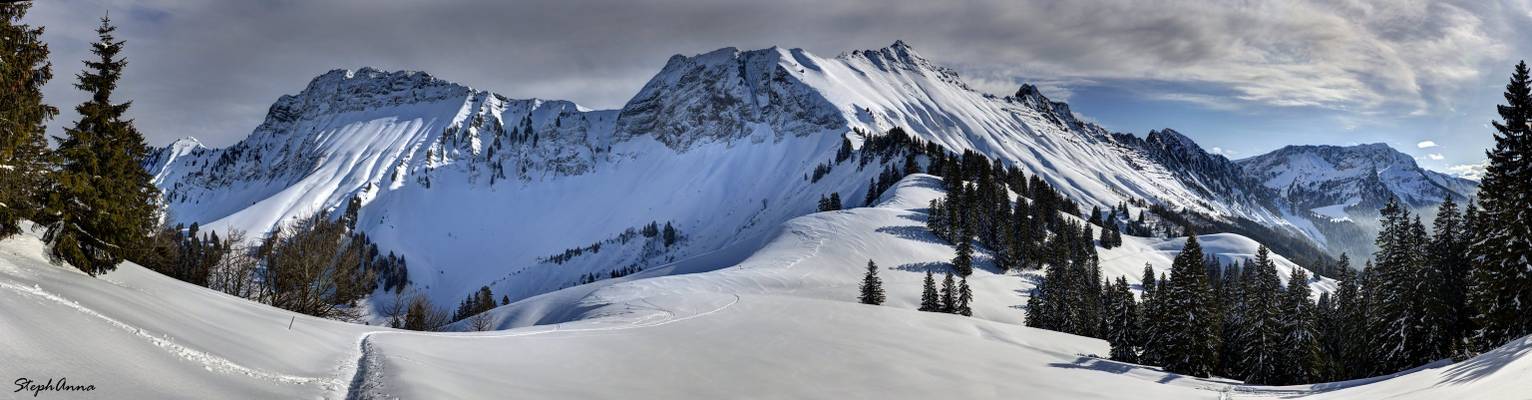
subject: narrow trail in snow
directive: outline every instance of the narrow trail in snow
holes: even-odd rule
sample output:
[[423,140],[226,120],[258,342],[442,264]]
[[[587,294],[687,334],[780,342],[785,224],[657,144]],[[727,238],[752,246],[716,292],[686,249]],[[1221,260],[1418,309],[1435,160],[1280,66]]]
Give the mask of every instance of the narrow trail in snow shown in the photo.
[[[248,376],[255,379],[285,384],[316,385],[324,390],[329,398],[368,399],[380,397],[376,390],[381,388],[382,364],[373,345],[372,336],[380,334],[431,336],[461,339],[485,339],[529,336],[560,332],[580,332],[613,331],[660,326],[705,316],[721,311],[738,303],[741,298],[736,294],[729,294],[734,297],[728,302],[714,309],[686,316],[676,317],[676,313],[640,298],[649,309],[665,313],[666,317],[654,322],[639,322],[624,326],[611,326],[565,329],[563,323],[552,325],[552,329],[535,331],[498,334],[435,333],[402,331],[374,331],[363,333],[356,344],[358,354],[354,362],[342,366],[335,377],[310,377],[285,374],[248,367],[209,352],[190,348],[177,343],[167,336],[158,335],[95,311],[79,303],[43,289],[38,285],[28,286],[0,280],[0,287],[24,297],[37,298],[64,306],[91,317],[99,319],[179,358],[199,365],[209,371]],[[580,321],[599,321],[604,318]],[[350,380],[344,379],[345,375],[350,375]]]
[[[478,334],[464,333],[396,331],[376,331],[364,333],[358,340],[358,352],[349,386],[342,398],[349,400],[372,399],[385,397],[379,390],[384,386],[381,382],[383,363],[372,343],[373,336],[385,334],[395,335],[428,336],[459,339],[489,339],[532,336],[554,333],[617,331],[661,326],[710,315],[728,308],[740,302],[742,298],[737,294],[729,294],[733,297],[729,302],[714,309],[686,316],[676,317],[674,312],[654,304],[644,299],[638,299],[658,311],[666,313],[669,317],[653,322],[639,322],[624,326],[613,326],[578,328],[564,328],[565,323],[551,325],[551,329],[528,332],[521,332],[494,334]],[[579,322],[599,321],[603,318],[578,321]]]
[[146,341],[150,344],[184,360],[202,365],[206,370],[248,376],[256,379],[289,384],[317,384],[324,388],[332,390],[340,386],[340,382],[333,379],[298,376],[272,372],[244,366],[222,357],[207,352],[186,347],[175,342],[168,336],[159,336],[140,328],[97,312],[77,302],[47,291],[36,285],[29,287],[0,280],[0,288],[8,289],[21,295],[39,298],[59,304],[100,320]]

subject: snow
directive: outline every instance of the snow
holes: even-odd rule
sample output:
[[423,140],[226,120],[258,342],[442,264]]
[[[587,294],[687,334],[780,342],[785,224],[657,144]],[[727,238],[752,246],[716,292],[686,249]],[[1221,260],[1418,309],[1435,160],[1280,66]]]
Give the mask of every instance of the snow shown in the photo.
[[[0,242],[0,331],[12,350],[0,357],[0,377],[67,376],[72,384],[94,384],[103,398],[199,397],[320,398],[722,398],[734,397],[779,398],[988,398],[1019,394],[1035,398],[1439,398],[1446,394],[1488,399],[1517,397],[1532,369],[1532,342],[1526,339],[1463,363],[1435,366],[1394,378],[1308,386],[1258,387],[1164,373],[1158,369],[1098,359],[1109,347],[1100,340],[1018,326],[1033,274],[997,274],[982,255],[970,282],[976,293],[974,318],[914,311],[925,269],[943,270],[953,251],[921,228],[925,201],[940,195],[938,178],[916,174],[902,181],[873,207],[812,214],[788,220],[768,236],[635,275],[556,291],[497,308],[491,314],[504,330],[466,333],[408,332],[308,318],[188,285],[128,263],[97,279],[48,263],[34,231]],[[1182,239],[1160,240],[1124,236],[1124,246],[1102,253],[1105,275],[1125,274],[1133,280],[1147,261],[1165,269]],[[878,261],[889,299],[883,307],[856,304],[856,286],[868,258]],[[1200,236],[1205,248],[1221,257],[1247,257],[1255,242],[1236,235]],[[712,265],[748,252],[743,260],[724,266]]]
[[[332,71],[314,79],[302,93],[279,99],[266,119],[245,141],[221,150],[180,144],[159,152],[149,167],[167,196],[172,222],[201,223],[205,230],[245,229],[255,236],[314,212],[338,212],[353,195],[364,201],[359,225],[381,248],[407,257],[414,288],[448,304],[483,285],[517,300],[572,286],[582,275],[630,266],[650,268],[766,237],[783,221],[812,212],[818,197],[837,190],[850,206],[860,206],[869,181],[883,166],[842,163],[818,183],[802,179],[835,154],[842,137],[855,128],[877,133],[896,127],[955,151],[974,149],[1038,175],[1084,206],[1113,206],[1130,198],[1182,206],[1214,216],[1239,217],[1274,225],[1290,224],[1264,207],[1241,200],[1208,197],[1209,189],[1162,165],[1093,124],[1080,121],[1065,106],[1024,90],[1019,97],[997,97],[972,90],[953,72],[922,58],[909,45],[902,44],[826,58],[798,49],[741,50],[728,48],[692,57],[676,56],[621,110],[590,111],[567,101],[507,98],[413,72],[386,72],[370,69]],[[653,222],[672,222],[686,238],[679,246],[657,249],[641,243],[611,243],[623,231]],[[535,127],[537,142],[497,143],[496,122],[509,131],[525,120]],[[546,256],[604,241],[602,250],[557,265],[543,261]],[[491,178],[497,165],[505,170],[506,178]]]

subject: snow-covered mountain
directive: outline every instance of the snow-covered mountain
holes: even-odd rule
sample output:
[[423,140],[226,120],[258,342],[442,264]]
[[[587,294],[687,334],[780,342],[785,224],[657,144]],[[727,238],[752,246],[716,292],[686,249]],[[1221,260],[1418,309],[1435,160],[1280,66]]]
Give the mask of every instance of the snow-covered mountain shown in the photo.
[[1412,157],[1381,143],[1350,146],[1287,146],[1272,152],[1236,161],[1249,177],[1277,193],[1285,202],[1288,220],[1302,227],[1312,237],[1333,249],[1357,254],[1370,255],[1373,249],[1371,238],[1375,236],[1377,211],[1392,198],[1428,216],[1434,215],[1434,208],[1448,197],[1461,204],[1476,195],[1477,182],[1421,168]]
[[1236,161],[1251,176],[1267,187],[1276,190],[1295,207],[1341,218],[1335,211],[1358,208],[1376,210],[1394,196],[1409,206],[1420,207],[1434,206],[1449,196],[1460,202],[1473,196],[1477,189],[1477,182],[1421,168],[1412,157],[1381,143],[1350,146],[1287,146],[1272,152]]
[[[1139,200],[1241,225],[1264,226],[1272,236],[1303,236],[1264,187],[1239,178],[1239,166],[1171,130],[1151,132],[1146,138],[1106,131],[1025,84],[1012,96],[996,96],[972,90],[955,72],[927,60],[902,41],[887,48],[820,57],[799,49],[719,50],[695,56],[675,56],[620,110],[590,110],[566,101],[513,98],[448,82],[421,72],[385,72],[367,68],[331,71],[314,79],[301,93],[280,97],[250,137],[228,148],[211,149],[187,138],[160,150],[146,164],[165,193],[171,220],[264,233],[290,220],[317,212],[338,212],[354,197],[362,204],[358,226],[383,248],[408,257],[411,281],[441,301],[452,301],[483,284],[516,300],[576,284],[583,276],[713,254],[739,254],[714,264],[730,265],[760,241],[782,222],[813,211],[820,196],[837,191],[849,206],[859,206],[882,165],[833,162],[843,137],[859,148],[866,138],[854,132],[880,133],[896,127],[955,152],[973,150],[1035,174],[1086,207]],[[682,240],[670,247],[635,232],[655,222],[676,227]],[[821,166],[833,167],[823,178],[808,178]]]

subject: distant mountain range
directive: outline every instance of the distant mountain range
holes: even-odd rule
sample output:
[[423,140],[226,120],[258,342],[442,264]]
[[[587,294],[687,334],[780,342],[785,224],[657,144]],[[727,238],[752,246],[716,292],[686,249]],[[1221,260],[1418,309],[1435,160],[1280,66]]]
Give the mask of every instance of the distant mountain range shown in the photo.
[[[280,98],[247,139],[226,148],[206,148],[190,137],[157,150],[146,164],[163,190],[172,220],[263,233],[291,220],[317,212],[338,212],[354,197],[362,204],[358,226],[382,247],[408,256],[414,282],[446,302],[484,284],[517,300],[572,285],[586,275],[647,266],[687,257],[744,254],[788,219],[813,212],[819,197],[837,191],[848,207],[859,206],[883,165],[836,164],[823,178],[809,179],[816,169],[829,164],[845,138],[860,147],[866,138],[897,127],[954,152],[973,150],[1035,174],[1086,207],[1111,207],[1127,202],[1161,211],[1151,218],[1194,221],[1213,230],[1237,231],[1267,243],[1300,263],[1319,263],[1343,251],[1367,251],[1338,237],[1338,232],[1366,232],[1365,216],[1392,195],[1416,207],[1430,207],[1446,196],[1471,197],[1475,183],[1420,168],[1411,158],[1385,146],[1294,146],[1236,162],[1209,152],[1171,128],[1141,136],[1112,132],[1076,116],[1066,103],[1052,101],[1028,84],[1006,97],[973,90],[957,73],[927,60],[901,41],[889,47],[821,57],[799,49],[719,50],[696,56],[674,56],[621,110],[589,110],[568,101],[512,98],[442,80],[422,72],[387,72],[368,68],[330,71],[314,79],[301,93]],[[682,234],[674,247],[632,238],[631,231],[669,222]]]

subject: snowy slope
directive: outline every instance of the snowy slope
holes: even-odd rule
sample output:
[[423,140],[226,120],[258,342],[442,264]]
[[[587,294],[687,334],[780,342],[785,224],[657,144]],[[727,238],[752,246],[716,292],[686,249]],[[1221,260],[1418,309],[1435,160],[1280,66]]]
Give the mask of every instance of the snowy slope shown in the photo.
[[[913,176],[883,197],[878,207],[812,214],[789,221],[756,253],[738,265],[709,272],[642,279],[631,276],[553,292],[494,310],[495,316],[509,322],[533,313],[568,316],[538,325],[483,333],[417,333],[299,318],[291,332],[285,326],[290,314],[184,284],[128,264],[98,280],[46,262],[35,236],[25,235],[0,242],[0,333],[22,340],[21,353],[6,353],[0,371],[7,376],[68,376],[72,383],[97,385],[102,398],[202,397],[281,398],[501,398],[509,394],[530,398],[989,398],[1023,393],[1030,398],[1425,398],[1454,394],[1486,399],[1515,398],[1532,368],[1532,341],[1522,341],[1463,363],[1437,366],[1390,379],[1288,387],[1259,387],[1167,374],[1156,369],[1096,359],[1108,346],[1099,340],[1017,326],[1028,277],[996,274],[981,266],[974,276],[977,311],[974,318],[913,311],[922,269],[951,256],[951,247],[929,242],[935,238],[900,227],[919,227],[923,201],[937,195],[932,177]],[[855,304],[855,285],[868,256],[879,261],[891,302],[878,307]],[[1240,238],[1207,238],[1208,247],[1239,252]],[[1172,245],[1135,244],[1140,255]],[[1155,262],[1150,256],[1131,263]]]
[[[1037,174],[1086,207],[1140,198],[1221,218],[1248,220],[1281,228],[1291,225],[1252,192],[1216,174],[1191,174],[1189,165],[1228,169],[1221,155],[1187,159],[1176,154],[1206,154],[1179,134],[1153,134],[1148,140],[1109,133],[1025,85],[1015,96],[998,97],[971,90],[954,72],[931,63],[901,41],[890,47],[822,58],[798,49],[720,50],[692,57],[676,56],[621,110],[591,111],[565,101],[511,98],[445,81],[420,72],[386,72],[369,69],[332,71],[314,79],[301,93],[280,98],[248,139],[227,148],[210,149],[185,139],[157,152],[146,164],[165,193],[172,220],[223,230],[234,228],[260,234],[311,212],[337,212],[353,197],[363,200],[359,226],[385,250],[406,256],[414,284],[442,302],[453,302],[483,284],[516,300],[573,285],[588,272],[600,275],[625,267],[652,267],[757,241],[785,220],[813,211],[819,196],[838,191],[849,206],[858,206],[880,165],[839,164],[821,181],[804,179],[835,154],[840,142],[856,128],[878,133],[897,126],[954,151],[975,150]],[[679,245],[666,247],[624,236],[624,232],[654,222],[672,222],[684,237]],[[556,263],[549,257],[598,243],[602,247]]]
[[[610,306],[625,310],[644,297],[704,295],[721,291],[732,294],[783,295],[854,303],[863,268],[869,259],[880,265],[890,307],[917,309],[924,271],[930,270],[939,275],[949,270],[954,248],[925,229],[927,203],[942,196],[940,177],[918,174],[907,177],[884,194],[877,206],[814,214],[788,220],[756,251],[734,265],[719,270],[715,259],[696,262],[689,260],[636,275],[572,288],[518,302],[495,311],[495,319],[502,328],[578,320],[613,312]],[[1043,271],[998,274],[987,251],[980,249],[970,283],[979,300],[973,305],[975,318],[1020,325],[1025,318],[1020,310]],[[1139,283],[1146,263],[1158,273],[1168,274],[1171,262],[1185,244],[1185,238],[1159,239],[1124,235],[1123,246],[1100,251],[1102,275],[1110,280],[1123,275],[1131,284]],[[1259,243],[1231,233],[1199,236],[1204,252],[1226,262],[1253,259]],[[1298,266],[1280,255],[1272,254],[1284,283]],[[1308,282],[1315,295],[1335,290],[1335,281],[1324,277]]]
[[[26,378],[42,383],[51,378],[67,377],[71,385],[94,385],[99,389],[85,398],[223,398],[237,393],[249,398],[338,398],[345,393],[355,359],[354,348],[359,335],[377,328],[316,318],[267,307],[172,279],[132,264],[123,264],[113,273],[94,279],[68,266],[49,265],[42,242],[32,232],[0,241],[0,337],[4,338],[5,351],[0,353],[0,373],[9,379]],[[31,398],[31,393],[15,393],[12,385],[0,397]],[[38,397],[60,394],[44,393]]]

